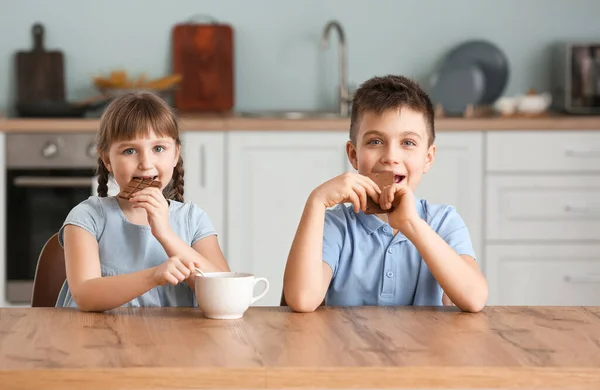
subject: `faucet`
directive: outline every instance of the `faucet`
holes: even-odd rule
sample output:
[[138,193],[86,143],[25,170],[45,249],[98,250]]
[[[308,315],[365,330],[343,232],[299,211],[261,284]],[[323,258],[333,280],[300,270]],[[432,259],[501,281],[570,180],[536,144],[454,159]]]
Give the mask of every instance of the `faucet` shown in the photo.
[[352,98],[347,83],[347,50],[344,31],[339,21],[331,20],[324,27],[322,38],[322,45],[324,49],[328,49],[328,42],[329,34],[332,29],[336,29],[339,37],[339,54],[340,58],[339,73],[339,112],[340,116],[348,116],[349,112],[349,106],[352,100]]

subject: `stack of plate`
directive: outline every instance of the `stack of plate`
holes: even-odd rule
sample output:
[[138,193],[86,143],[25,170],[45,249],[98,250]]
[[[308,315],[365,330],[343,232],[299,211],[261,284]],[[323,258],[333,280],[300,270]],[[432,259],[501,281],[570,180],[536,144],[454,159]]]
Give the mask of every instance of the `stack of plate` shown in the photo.
[[448,53],[439,69],[434,74],[430,80],[430,95],[434,104],[441,104],[445,113],[452,115],[462,115],[469,105],[478,106],[485,106],[492,105],[502,94],[507,83],[509,75],[509,65],[506,56],[497,46],[487,41],[478,40],[466,42],[454,48]]

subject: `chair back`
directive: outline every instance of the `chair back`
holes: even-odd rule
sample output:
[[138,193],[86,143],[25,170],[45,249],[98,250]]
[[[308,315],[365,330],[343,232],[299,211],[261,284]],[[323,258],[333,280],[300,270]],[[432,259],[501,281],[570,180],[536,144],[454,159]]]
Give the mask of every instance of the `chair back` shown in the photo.
[[63,284],[66,279],[66,274],[64,252],[58,241],[58,233],[55,233],[45,244],[41,251],[39,256],[34,279],[32,302],[32,307],[54,307]]

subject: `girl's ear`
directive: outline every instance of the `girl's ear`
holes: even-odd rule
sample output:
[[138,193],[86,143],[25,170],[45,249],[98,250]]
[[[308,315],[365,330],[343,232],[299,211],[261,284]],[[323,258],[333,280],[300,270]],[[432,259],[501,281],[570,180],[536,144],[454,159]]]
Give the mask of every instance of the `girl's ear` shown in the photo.
[[109,173],[112,173],[112,168],[110,162],[110,161],[106,155],[102,155],[101,158],[102,161],[107,169]]
[[173,168],[175,168],[178,162],[180,157],[181,147],[180,145],[177,145],[176,149],[176,153],[173,165]]

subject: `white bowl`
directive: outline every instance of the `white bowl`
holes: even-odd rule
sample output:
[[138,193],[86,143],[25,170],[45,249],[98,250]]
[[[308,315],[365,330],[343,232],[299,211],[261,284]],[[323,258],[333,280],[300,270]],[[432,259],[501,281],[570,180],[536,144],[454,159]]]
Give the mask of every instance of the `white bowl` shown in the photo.
[[511,115],[515,113],[517,109],[518,100],[513,97],[502,97],[497,100],[494,104],[494,108],[502,115]]
[[517,110],[522,113],[533,114],[541,113],[546,111],[550,106],[552,102],[552,97],[550,93],[546,92],[541,94],[520,96],[517,108]]

